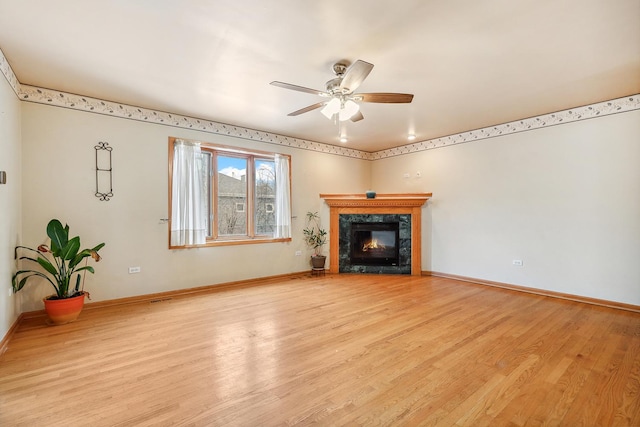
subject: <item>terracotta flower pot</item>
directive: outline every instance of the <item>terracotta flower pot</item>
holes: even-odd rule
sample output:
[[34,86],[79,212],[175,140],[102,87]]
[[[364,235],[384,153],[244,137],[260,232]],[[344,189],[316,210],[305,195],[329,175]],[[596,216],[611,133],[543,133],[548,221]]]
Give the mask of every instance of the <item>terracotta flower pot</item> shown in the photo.
[[50,323],[54,325],[61,325],[75,321],[78,317],[83,308],[86,292],[74,297],[62,299],[48,299],[49,297],[43,299],[45,307],[45,310],[50,320]]

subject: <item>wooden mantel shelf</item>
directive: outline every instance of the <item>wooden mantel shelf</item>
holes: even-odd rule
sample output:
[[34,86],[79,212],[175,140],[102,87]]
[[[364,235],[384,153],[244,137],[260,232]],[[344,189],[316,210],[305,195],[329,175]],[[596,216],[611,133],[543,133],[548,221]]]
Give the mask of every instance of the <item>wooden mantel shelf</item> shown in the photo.
[[367,198],[365,194],[320,194],[320,197],[324,199],[328,206],[333,207],[372,207],[376,206],[383,207],[411,207],[422,206],[432,195],[432,193],[395,193],[393,194],[377,194],[375,198]]
[[377,194],[375,198],[367,198],[365,194],[320,194],[330,208],[329,246],[330,264],[329,269],[330,273],[339,273],[339,214],[411,214],[411,234],[412,238],[411,253],[411,275],[421,275],[421,208],[432,195],[432,193],[395,193],[393,194]]

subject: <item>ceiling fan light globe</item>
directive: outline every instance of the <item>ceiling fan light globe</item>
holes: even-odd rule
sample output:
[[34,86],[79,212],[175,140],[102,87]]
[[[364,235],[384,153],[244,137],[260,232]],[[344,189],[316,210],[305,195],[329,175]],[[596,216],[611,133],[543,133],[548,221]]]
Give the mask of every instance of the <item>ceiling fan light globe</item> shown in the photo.
[[331,114],[326,111],[326,107],[322,109],[321,112],[326,118],[331,120],[333,116],[333,114]]
[[359,111],[359,105],[353,101],[351,100],[347,100],[344,104],[343,108],[340,110],[339,115],[339,119],[340,121],[344,121],[348,120],[353,116]]
[[333,115],[339,112],[340,110],[341,104],[339,99],[335,98],[334,98],[330,101],[329,101],[321,111],[322,114],[329,119],[332,119]]
[[340,121],[346,121],[350,119],[350,116],[343,110],[342,109],[338,115],[339,122]]

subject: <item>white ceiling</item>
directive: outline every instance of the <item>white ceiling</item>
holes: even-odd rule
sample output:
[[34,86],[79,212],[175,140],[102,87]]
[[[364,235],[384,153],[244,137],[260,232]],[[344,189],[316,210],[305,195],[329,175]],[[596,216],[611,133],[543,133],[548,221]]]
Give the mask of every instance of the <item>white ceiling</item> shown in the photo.
[[21,83],[341,146],[337,126],[316,110],[293,118],[286,114],[324,99],[317,96],[270,86],[273,79],[324,91],[325,82],[334,77],[330,67],[337,61],[362,59],[376,66],[357,92],[399,92],[416,94],[412,104],[361,104],[364,120],[343,125],[350,148],[372,152],[407,144],[407,134],[416,133],[417,142],[633,94],[640,93],[640,0],[438,0],[267,1],[263,0],[0,0],[0,47]]

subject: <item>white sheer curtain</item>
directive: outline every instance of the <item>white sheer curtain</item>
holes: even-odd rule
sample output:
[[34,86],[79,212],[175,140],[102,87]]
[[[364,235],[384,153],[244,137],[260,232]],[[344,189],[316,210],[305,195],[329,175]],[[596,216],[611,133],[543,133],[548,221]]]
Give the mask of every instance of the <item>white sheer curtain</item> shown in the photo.
[[276,226],[274,234],[274,238],[291,238],[291,214],[289,157],[276,154],[275,159],[276,188],[275,195],[275,218]]
[[202,196],[206,193],[206,178],[209,174],[204,169],[204,164],[199,144],[181,140],[175,140],[174,147],[172,185],[171,246],[197,245],[206,243],[208,207],[207,198]]

